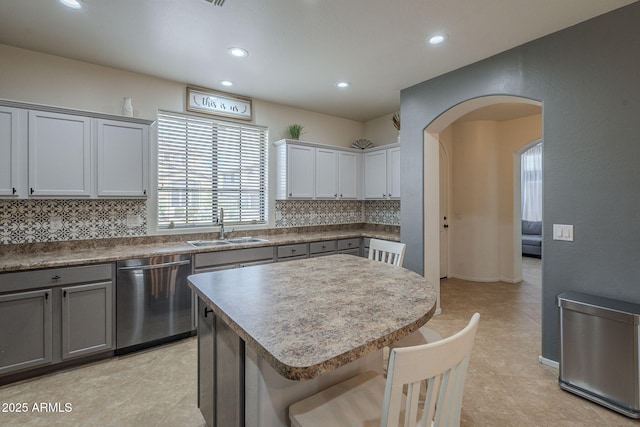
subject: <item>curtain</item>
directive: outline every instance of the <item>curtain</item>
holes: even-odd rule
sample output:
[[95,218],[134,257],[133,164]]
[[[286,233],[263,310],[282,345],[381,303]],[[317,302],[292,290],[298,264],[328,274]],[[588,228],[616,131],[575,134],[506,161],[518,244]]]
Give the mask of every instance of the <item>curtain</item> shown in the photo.
[[521,193],[522,197],[521,203],[522,207],[522,219],[533,221],[542,221],[542,143],[539,143],[522,154],[521,159],[521,183],[522,189]]

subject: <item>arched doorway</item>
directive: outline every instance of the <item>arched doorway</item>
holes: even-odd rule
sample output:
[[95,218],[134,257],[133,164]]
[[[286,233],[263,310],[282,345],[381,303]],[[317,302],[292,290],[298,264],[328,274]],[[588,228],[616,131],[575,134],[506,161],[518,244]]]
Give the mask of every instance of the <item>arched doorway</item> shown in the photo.
[[[432,244],[449,235],[454,235],[455,231],[451,229],[443,232],[443,226],[448,225],[455,227],[456,220],[459,227],[473,225],[472,220],[464,224],[462,214],[449,209],[448,221],[443,221],[441,202],[442,193],[441,170],[440,162],[443,157],[441,152],[448,128],[459,119],[474,111],[501,104],[514,104],[541,108],[541,102],[525,98],[512,96],[487,96],[469,100],[453,107],[443,113],[424,130],[424,255],[425,277],[436,286],[438,294],[438,313],[440,309],[439,280],[441,276],[441,261],[449,255],[452,268],[447,274],[456,274],[456,261],[455,244]],[[495,223],[489,233],[500,234],[500,241],[494,241],[490,250],[486,249],[483,237],[477,237],[475,242],[470,242],[476,245],[475,251],[477,257],[495,257],[499,251],[499,259],[492,259],[495,268],[490,271],[481,271],[477,276],[463,277],[464,273],[458,265],[460,278],[479,281],[496,281],[519,282],[522,276],[520,247],[515,245],[519,238],[520,221],[515,209],[520,209],[519,202],[511,201],[508,225]],[[468,260],[473,258],[473,251],[470,256],[458,254],[458,258]],[[512,167],[511,161],[515,150],[510,153],[508,169]],[[483,268],[487,263],[482,258],[477,264]],[[452,156],[445,152],[445,158],[451,159]],[[442,199],[451,201],[453,197],[449,196]],[[448,250],[450,254],[442,254],[442,250]],[[480,229],[486,233],[485,229],[475,224]],[[513,180],[510,172],[508,179]],[[541,124],[537,130],[541,132]],[[517,224],[513,218],[518,218]],[[452,169],[449,163],[448,170]]]

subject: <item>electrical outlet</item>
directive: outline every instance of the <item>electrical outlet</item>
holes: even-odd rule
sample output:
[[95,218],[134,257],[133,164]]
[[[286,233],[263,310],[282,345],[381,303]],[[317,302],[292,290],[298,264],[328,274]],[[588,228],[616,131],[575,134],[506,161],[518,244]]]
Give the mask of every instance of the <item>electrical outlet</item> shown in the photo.
[[135,214],[127,214],[127,227],[135,227],[140,226],[140,219],[139,215]]
[[55,232],[61,229],[63,226],[61,217],[57,216],[51,216],[49,222],[49,228],[51,232]]

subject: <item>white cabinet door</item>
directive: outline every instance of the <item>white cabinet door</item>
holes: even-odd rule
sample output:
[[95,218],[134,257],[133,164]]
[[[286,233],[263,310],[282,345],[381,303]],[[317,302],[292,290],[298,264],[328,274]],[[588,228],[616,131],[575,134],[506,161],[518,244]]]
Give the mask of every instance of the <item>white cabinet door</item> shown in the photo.
[[338,178],[337,171],[337,153],[335,150],[320,148],[316,148],[315,155],[315,198],[323,198],[334,199],[338,196],[337,185]]
[[310,199],[314,197],[314,171],[315,167],[314,152],[314,148],[312,147],[293,145],[287,145],[287,183],[288,197],[293,198],[301,198]]
[[145,197],[147,195],[148,181],[149,147],[149,129],[148,125],[106,120],[98,120],[97,149],[97,196]]
[[105,282],[65,287],[61,289],[62,293],[62,358],[67,359],[108,350],[113,347],[113,299],[112,295],[113,289],[113,282]]
[[387,150],[382,150],[366,153],[364,157],[365,161],[365,177],[364,182],[366,199],[383,199],[387,197]]
[[0,196],[18,197],[18,191],[19,151],[21,147],[21,133],[19,127],[19,116],[20,110],[15,108],[0,106]]
[[35,196],[91,196],[91,127],[92,119],[88,117],[37,111],[29,111],[29,133],[28,138],[29,160],[29,194]]
[[359,191],[360,173],[359,162],[360,154],[344,152],[338,152],[338,196],[342,199],[357,199],[359,196]]
[[387,175],[388,179],[387,192],[389,198],[400,199],[400,148],[394,148],[387,151],[387,158],[388,162]]

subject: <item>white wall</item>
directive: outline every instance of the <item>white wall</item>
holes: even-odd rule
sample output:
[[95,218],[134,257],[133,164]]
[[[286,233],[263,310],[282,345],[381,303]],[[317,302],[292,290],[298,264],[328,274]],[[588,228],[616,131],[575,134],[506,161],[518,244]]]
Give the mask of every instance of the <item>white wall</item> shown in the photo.
[[396,143],[398,142],[399,131],[395,129],[392,120],[393,112],[384,116],[364,122],[364,138],[368,139],[376,146],[386,145]]
[[515,260],[514,235],[514,153],[521,147],[540,137],[542,131],[541,114],[500,122],[487,120],[455,123],[440,134],[448,136],[443,142],[450,152],[451,170],[451,226],[450,231],[451,276],[474,281],[502,281],[515,282],[521,280],[520,264]]
[[[185,112],[186,82],[175,82],[144,75],[8,46],[0,44],[0,98],[113,114],[121,114],[122,101],[124,96],[133,98],[134,117],[156,120],[157,110]],[[253,104],[255,124],[268,127],[270,142],[287,137],[286,128],[288,124],[297,123],[304,125],[302,140],[346,147],[364,135],[364,123],[254,99]],[[273,226],[274,199],[273,195],[274,169],[274,159],[271,155],[269,168],[270,172],[270,225]],[[150,219],[155,218],[155,198],[151,196],[148,206]],[[155,182],[155,159],[152,157],[151,178]],[[155,233],[155,224],[150,221],[150,233]]]

